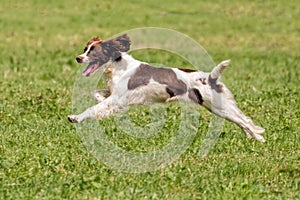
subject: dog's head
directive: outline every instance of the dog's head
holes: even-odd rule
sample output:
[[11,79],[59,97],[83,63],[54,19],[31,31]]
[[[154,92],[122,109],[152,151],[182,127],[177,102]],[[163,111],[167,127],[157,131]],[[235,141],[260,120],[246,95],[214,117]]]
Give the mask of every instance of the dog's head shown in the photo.
[[93,74],[102,66],[110,61],[112,61],[112,62],[121,60],[121,52],[127,52],[130,48],[130,41],[129,36],[125,34],[109,40],[103,41],[98,37],[91,38],[84,49],[84,53],[76,57],[76,61],[79,63],[88,63],[87,67],[82,74],[84,76],[89,76]]

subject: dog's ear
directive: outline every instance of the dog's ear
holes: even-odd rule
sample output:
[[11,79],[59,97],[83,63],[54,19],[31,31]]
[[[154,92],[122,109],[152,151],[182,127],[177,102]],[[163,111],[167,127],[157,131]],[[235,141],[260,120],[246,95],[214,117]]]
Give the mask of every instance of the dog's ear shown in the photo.
[[122,52],[125,52],[129,51],[131,42],[129,36],[126,34],[124,34],[120,36],[119,35],[116,39],[115,37],[115,43],[119,46],[119,50]]
[[123,35],[117,37],[107,41],[107,42],[113,46],[115,50],[122,52],[126,52],[129,51],[131,42],[129,36],[127,34],[123,34]]
[[101,43],[101,45],[104,50],[105,54],[109,57],[114,61],[118,61],[121,57],[121,52],[125,52],[129,51],[130,47],[130,43],[131,43],[130,39],[127,34],[123,34],[123,35],[117,37],[109,40],[107,40]]
[[121,58],[121,53],[119,51],[115,51],[111,53],[113,54],[111,56],[113,61],[119,61]]

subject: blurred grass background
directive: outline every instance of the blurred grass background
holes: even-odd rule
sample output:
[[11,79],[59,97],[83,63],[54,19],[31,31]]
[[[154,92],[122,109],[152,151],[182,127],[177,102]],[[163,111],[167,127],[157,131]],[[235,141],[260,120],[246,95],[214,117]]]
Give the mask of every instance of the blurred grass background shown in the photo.
[[[0,5],[0,85],[0,129],[1,135],[0,158],[0,199],[7,199],[300,199],[300,152],[299,145],[300,107],[299,96],[300,8],[297,1],[236,1],[198,1],[194,0],[178,1],[168,0],[164,1],[152,0],[70,1],[3,0]],[[197,138],[184,155],[175,163],[156,172],[140,174],[121,173],[111,169],[95,159],[87,150],[76,133],[75,127],[66,120],[66,116],[72,112],[72,89],[79,66],[75,61],[75,56],[79,54],[89,38],[98,35],[105,39],[129,29],[148,26],[167,28],[182,32],[199,42],[216,62],[231,58],[232,64],[223,75],[223,81],[232,90],[241,109],[258,124],[266,128],[265,137],[268,141],[263,144],[246,139],[241,131],[234,124],[226,123],[221,137],[213,150],[206,159],[200,160],[197,156],[197,150],[202,143]],[[166,59],[170,65],[178,65],[180,61],[169,59],[166,55],[151,51],[135,52],[136,59],[153,62]],[[205,133],[211,116],[202,109],[203,115],[197,135]],[[108,126],[112,139],[126,145],[126,140],[115,134],[114,129]],[[127,140],[128,145],[136,145],[136,141]]]

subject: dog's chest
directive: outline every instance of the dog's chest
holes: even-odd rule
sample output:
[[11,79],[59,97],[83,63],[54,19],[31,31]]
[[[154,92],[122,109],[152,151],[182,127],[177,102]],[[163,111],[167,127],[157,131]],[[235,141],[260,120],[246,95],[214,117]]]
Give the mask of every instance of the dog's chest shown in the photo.
[[104,68],[103,74],[103,78],[106,84],[107,87],[111,92],[113,87],[113,82],[112,80],[113,76],[113,72],[112,68],[106,68],[105,70]]

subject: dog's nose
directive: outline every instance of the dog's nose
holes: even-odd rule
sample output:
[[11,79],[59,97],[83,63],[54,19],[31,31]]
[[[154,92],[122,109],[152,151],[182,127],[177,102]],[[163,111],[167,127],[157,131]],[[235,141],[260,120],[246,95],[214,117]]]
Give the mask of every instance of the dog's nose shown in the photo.
[[76,61],[79,63],[82,63],[83,58],[81,56],[77,56],[79,57],[76,57]]

